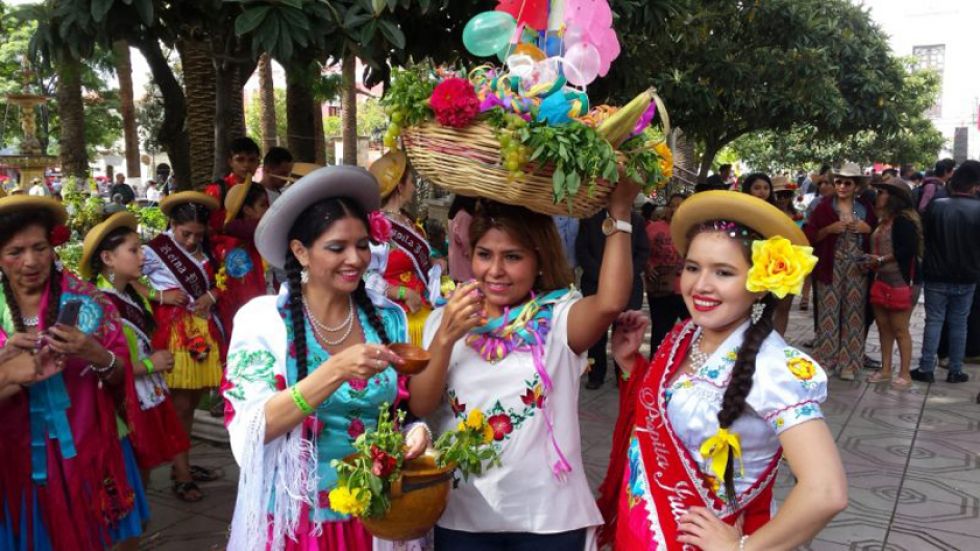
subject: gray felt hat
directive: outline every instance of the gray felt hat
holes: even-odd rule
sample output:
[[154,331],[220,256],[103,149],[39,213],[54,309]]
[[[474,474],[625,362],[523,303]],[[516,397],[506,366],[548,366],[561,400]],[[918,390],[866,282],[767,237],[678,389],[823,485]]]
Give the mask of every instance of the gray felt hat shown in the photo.
[[328,166],[316,170],[304,176],[288,187],[263,216],[255,232],[255,244],[262,257],[274,267],[283,270],[289,245],[287,235],[301,213],[316,202],[333,197],[346,197],[358,203],[367,213],[376,210],[380,207],[380,196],[378,183],[370,172],[362,168],[351,166]]

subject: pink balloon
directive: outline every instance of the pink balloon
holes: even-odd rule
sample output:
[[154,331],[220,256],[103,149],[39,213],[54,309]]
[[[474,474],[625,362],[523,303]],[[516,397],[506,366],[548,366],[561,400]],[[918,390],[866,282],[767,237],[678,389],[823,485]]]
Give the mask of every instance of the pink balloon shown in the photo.
[[612,27],[613,19],[612,12],[607,0],[592,0],[593,7],[592,14],[592,29]]
[[591,33],[592,41],[599,53],[601,61],[600,65],[599,76],[606,76],[612,63],[621,54],[621,47],[615,30],[610,27],[607,27],[598,31]]
[[570,84],[583,87],[594,81],[598,76],[601,62],[599,52],[593,44],[585,42],[581,42],[570,46],[564,56],[564,62],[565,76]]

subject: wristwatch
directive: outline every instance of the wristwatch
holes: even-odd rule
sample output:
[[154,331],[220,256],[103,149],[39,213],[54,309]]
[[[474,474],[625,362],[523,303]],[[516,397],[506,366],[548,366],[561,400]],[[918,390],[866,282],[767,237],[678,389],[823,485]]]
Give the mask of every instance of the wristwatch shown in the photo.
[[617,232],[623,232],[628,234],[632,234],[632,224],[628,221],[619,220],[614,218],[607,213],[607,217],[603,222],[601,228],[602,232],[605,236],[609,236]]

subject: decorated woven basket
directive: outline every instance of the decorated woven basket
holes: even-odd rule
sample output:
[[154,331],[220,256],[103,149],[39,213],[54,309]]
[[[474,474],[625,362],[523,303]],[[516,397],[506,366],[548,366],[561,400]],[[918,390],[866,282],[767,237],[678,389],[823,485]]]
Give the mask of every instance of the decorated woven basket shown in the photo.
[[499,143],[493,128],[485,122],[477,122],[461,129],[446,127],[432,121],[403,129],[401,136],[403,146],[415,170],[424,178],[457,194],[490,198],[500,202],[524,207],[543,214],[572,216],[582,218],[591,216],[606,206],[607,198],[613,187],[599,180],[591,190],[584,188],[568,202],[553,203],[552,165],[539,166],[531,162],[521,175],[516,178],[502,166]]

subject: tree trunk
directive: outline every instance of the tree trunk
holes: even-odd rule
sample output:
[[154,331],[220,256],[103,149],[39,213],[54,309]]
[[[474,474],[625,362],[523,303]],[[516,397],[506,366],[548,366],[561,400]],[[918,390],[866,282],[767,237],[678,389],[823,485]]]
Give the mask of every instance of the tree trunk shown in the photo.
[[[255,68],[255,63],[243,63],[227,61],[216,61],[215,66],[215,120],[213,137],[214,149],[212,180],[224,177],[228,171],[229,146],[232,140],[246,136],[244,113],[243,86],[248,77]],[[235,51],[232,55],[244,55],[244,53]],[[248,75],[243,77],[244,72]]]
[[172,176],[179,190],[187,190],[191,188],[190,147],[185,123],[186,113],[186,105],[184,92],[160,46],[159,42],[154,35],[144,34],[130,37],[130,41],[140,49],[150,68],[154,81],[160,89],[164,107],[164,116],[159,132],[158,140],[168,155],[172,169]]
[[57,65],[58,80],[57,91],[57,98],[60,120],[60,137],[59,141],[60,161],[64,174],[82,179],[87,177],[89,171],[84,132],[84,108],[82,98],[81,71],[81,62],[66,55]]
[[124,40],[120,40],[113,43],[113,50],[115,58],[117,76],[119,82],[120,108],[123,121],[123,128],[126,163],[126,177],[139,179],[141,175],[140,166],[140,155],[135,112],[132,73],[132,67],[130,57],[129,44]]
[[714,143],[707,143],[705,146],[705,150],[701,160],[698,176],[698,183],[704,183],[708,177],[708,173],[710,170],[715,157],[721,148],[721,145]]
[[314,163],[316,159],[314,128],[314,122],[311,113],[311,108],[314,102],[310,76],[311,64],[302,62],[297,62],[287,70],[287,85],[286,98],[288,147],[296,161]]
[[190,145],[190,162],[192,187],[196,188],[201,187],[212,181],[215,153],[216,76],[209,46],[204,40],[184,39],[176,42],[181,61],[186,99],[186,124]]
[[326,148],[323,119],[322,106],[321,102],[315,99],[312,110],[313,114],[315,147],[315,163],[319,165],[326,165]]
[[271,57],[267,54],[263,54],[259,60],[258,67],[259,75],[260,111],[262,138],[262,148],[265,152],[278,145],[277,126],[275,104],[275,93]]
[[343,163],[349,165],[357,165],[357,112],[356,95],[357,91],[356,84],[356,57],[349,52],[343,59],[342,64],[342,125],[343,147]]

